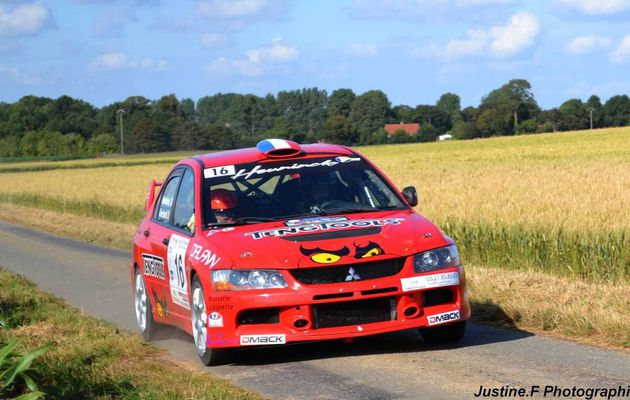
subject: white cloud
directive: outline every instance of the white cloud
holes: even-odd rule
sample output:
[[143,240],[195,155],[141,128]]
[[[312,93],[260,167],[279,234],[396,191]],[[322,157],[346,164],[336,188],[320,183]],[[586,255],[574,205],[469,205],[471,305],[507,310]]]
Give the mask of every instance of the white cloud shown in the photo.
[[375,18],[414,18],[420,16],[433,15],[436,13],[451,13],[454,9],[463,10],[467,10],[474,8],[504,5],[515,3],[513,0],[353,0],[349,7],[352,14],[360,17]]
[[484,30],[471,30],[467,31],[468,39],[456,39],[449,41],[444,52],[444,56],[447,58],[454,58],[462,56],[473,55],[482,53],[486,47],[489,40],[489,36]]
[[260,17],[267,13],[277,11],[278,1],[256,0],[206,0],[197,3],[197,11],[203,16],[213,19],[238,19]]
[[241,75],[248,77],[257,77],[262,75],[267,71],[270,66],[275,65],[287,64],[296,60],[299,56],[299,52],[296,46],[289,46],[282,43],[282,38],[275,38],[272,45],[248,50],[245,58],[239,59],[230,59],[223,57],[218,58],[207,66],[206,71],[208,75],[231,75],[235,73]]
[[376,56],[380,53],[375,45],[366,44],[354,43],[349,46],[348,51],[351,55],[363,58],[371,58]]
[[17,68],[8,66],[4,64],[0,63],[0,78],[5,77],[12,81],[27,85],[36,85],[42,82],[40,78],[23,72]]
[[94,34],[98,37],[112,37],[120,35],[128,24],[136,21],[136,17],[120,10],[116,10],[100,15],[96,20],[93,28]]
[[49,12],[43,5],[36,3],[24,4],[19,5],[10,11],[0,4],[0,37],[11,37],[27,35],[34,35],[40,32],[46,25],[49,19]]
[[415,49],[414,54],[426,57],[438,57],[446,59],[451,59],[470,56],[489,54],[496,57],[504,57],[514,55],[533,44],[539,30],[539,21],[532,13],[520,12],[511,16],[507,25],[492,27],[486,30],[481,29],[469,30],[466,38],[450,40],[443,49],[432,46],[425,46],[425,49]]
[[624,63],[630,61],[630,35],[626,35],[614,50],[611,54],[611,60],[615,63]]
[[574,54],[584,54],[589,53],[599,48],[604,48],[609,47],[611,43],[609,39],[605,37],[594,35],[587,35],[583,36],[579,36],[574,38],[566,45],[565,50],[567,53]]
[[575,9],[587,15],[598,15],[613,14],[630,10],[630,0],[556,0],[559,5]]
[[139,70],[162,71],[168,69],[168,63],[164,60],[155,60],[151,58],[139,58],[131,57],[121,52],[115,52],[113,53],[107,53],[100,56],[91,63],[90,66],[95,69],[108,70]]
[[507,56],[515,54],[523,49],[532,45],[535,38],[539,32],[539,24],[538,20],[533,14],[525,12],[520,12],[512,16],[508,25],[504,26],[494,27],[489,31],[492,37],[491,50],[496,56]]
[[201,36],[200,40],[200,44],[204,47],[212,48],[225,47],[229,46],[232,42],[231,38],[225,34],[213,33],[206,33]]

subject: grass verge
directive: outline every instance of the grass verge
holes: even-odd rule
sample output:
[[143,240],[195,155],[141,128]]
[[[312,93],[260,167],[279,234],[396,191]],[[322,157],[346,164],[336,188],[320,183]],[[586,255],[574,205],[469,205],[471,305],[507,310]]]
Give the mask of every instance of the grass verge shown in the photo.
[[[0,312],[8,326],[0,331],[0,344],[19,338],[24,348],[28,350],[50,342],[53,347],[43,356],[35,361],[31,375],[48,398],[63,399],[111,399],[118,398],[141,399],[260,399],[257,395],[234,386],[226,381],[214,378],[196,369],[174,362],[163,351],[143,342],[140,337],[113,327],[106,323],[83,315],[60,300],[37,289],[35,285],[20,277],[0,268]],[[25,389],[18,386],[13,389],[13,393],[0,393],[0,397],[17,395]]]

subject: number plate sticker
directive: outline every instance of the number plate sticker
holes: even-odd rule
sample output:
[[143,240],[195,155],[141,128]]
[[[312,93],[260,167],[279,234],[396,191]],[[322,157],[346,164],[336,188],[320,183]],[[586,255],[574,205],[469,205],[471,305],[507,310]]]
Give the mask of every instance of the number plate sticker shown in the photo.
[[187,309],[190,309],[188,294],[188,287],[187,276],[185,268],[185,259],[190,239],[177,235],[173,234],[169,241],[167,255],[170,291],[173,303],[181,306]]
[[236,171],[234,165],[228,165],[226,166],[222,166],[211,168],[204,169],[204,178],[211,178],[228,176],[235,175]]

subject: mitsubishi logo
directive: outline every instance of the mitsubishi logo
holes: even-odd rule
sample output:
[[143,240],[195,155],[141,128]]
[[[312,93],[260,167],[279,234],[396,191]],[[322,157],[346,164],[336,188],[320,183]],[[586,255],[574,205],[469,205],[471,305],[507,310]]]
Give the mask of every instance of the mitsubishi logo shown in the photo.
[[345,281],[361,280],[361,278],[351,266],[348,271],[348,275],[346,276]]

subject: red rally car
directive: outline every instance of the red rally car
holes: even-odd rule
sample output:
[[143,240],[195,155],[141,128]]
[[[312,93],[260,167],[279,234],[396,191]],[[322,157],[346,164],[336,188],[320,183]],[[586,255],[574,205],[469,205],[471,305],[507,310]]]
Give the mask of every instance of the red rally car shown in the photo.
[[149,339],[158,324],[174,325],[192,334],[199,357],[205,365],[215,364],[229,348],[259,345],[281,345],[294,342],[357,337],[420,327],[425,341],[454,342],[462,338],[470,310],[464,272],[455,243],[434,225],[411,208],[417,204],[416,190],[409,186],[400,193],[375,165],[352,149],[342,146],[322,144],[302,145],[286,140],[270,139],[261,141],[255,148],[219,152],[190,158],[178,162],[163,183],[152,182],[146,203],[147,215],[140,224],[134,239],[131,272],[137,322],[145,338]]

